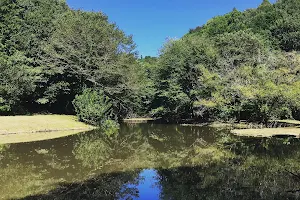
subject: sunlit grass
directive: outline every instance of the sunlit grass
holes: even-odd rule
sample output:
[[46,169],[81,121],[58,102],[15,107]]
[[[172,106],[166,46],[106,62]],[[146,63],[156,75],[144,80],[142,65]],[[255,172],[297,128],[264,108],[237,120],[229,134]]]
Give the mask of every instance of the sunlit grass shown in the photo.
[[15,143],[27,142],[34,141],[38,141],[57,138],[63,137],[92,129],[95,128],[94,127],[78,121],[76,116],[66,115],[36,115],[32,116],[0,116],[0,144]]
[[244,123],[231,123],[227,122],[229,123],[220,122],[216,121],[216,122],[207,123],[191,124],[180,124],[181,126],[185,126],[200,127],[207,126],[213,128],[238,128],[236,129],[247,128],[248,126],[248,124]]
[[132,124],[139,123],[145,123],[153,121],[155,121],[155,119],[151,118],[127,118],[129,119],[124,119],[123,122],[126,123],[134,123]]
[[56,131],[60,131],[84,129],[88,129],[93,128],[88,125],[77,120],[76,116],[66,115],[36,115],[32,116],[0,116],[0,134],[24,133],[45,132]]
[[262,129],[248,129],[232,130],[231,132],[239,136],[243,136],[258,137],[270,137],[279,135],[282,136],[294,136],[298,138],[300,137],[300,128],[266,128]]
[[300,125],[300,121],[296,120],[274,120],[273,122],[285,123],[290,124],[296,125]]

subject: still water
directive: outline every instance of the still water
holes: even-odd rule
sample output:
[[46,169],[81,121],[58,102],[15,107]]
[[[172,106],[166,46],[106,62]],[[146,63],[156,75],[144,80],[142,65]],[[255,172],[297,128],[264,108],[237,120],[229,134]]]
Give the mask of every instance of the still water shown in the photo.
[[123,200],[131,199],[154,200],[158,199],[171,200],[218,199],[299,199],[300,177],[300,140],[290,138],[240,138],[232,135],[225,128],[189,127],[174,125],[142,124],[134,125],[127,125],[123,124],[120,129],[119,133],[112,134],[109,130],[97,130],[68,137],[52,140],[28,143],[5,145],[0,148],[0,199],[57,199],[61,200],[70,199],[118,199]]

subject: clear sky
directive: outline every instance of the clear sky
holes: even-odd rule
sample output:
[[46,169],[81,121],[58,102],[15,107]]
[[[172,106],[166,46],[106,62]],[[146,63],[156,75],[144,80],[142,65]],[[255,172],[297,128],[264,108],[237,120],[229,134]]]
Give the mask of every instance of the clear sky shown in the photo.
[[[90,11],[100,11],[106,14],[109,18],[109,22],[114,22],[128,35],[133,35],[134,40],[137,45],[137,49],[140,55],[147,56],[157,56],[159,50],[165,42],[167,38],[179,38],[188,32],[190,28],[194,28],[201,25],[205,24],[207,20],[217,15],[222,15],[231,11],[234,7],[241,11],[250,8],[256,8],[263,0],[147,0],[67,0],[69,6],[74,9],[80,9]],[[273,4],[276,0],[271,0]]]

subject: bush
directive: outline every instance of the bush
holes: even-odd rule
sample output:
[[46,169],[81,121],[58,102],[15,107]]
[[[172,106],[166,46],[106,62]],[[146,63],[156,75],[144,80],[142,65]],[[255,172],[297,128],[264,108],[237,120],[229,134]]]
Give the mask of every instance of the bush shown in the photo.
[[107,120],[115,118],[114,117],[112,107],[112,103],[111,105],[110,100],[107,96],[105,96],[104,92],[100,90],[86,89],[85,89],[81,95],[77,95],[74,100],[73,103],[77,115],[80,121],[86,122],[86,123],[99,126]]

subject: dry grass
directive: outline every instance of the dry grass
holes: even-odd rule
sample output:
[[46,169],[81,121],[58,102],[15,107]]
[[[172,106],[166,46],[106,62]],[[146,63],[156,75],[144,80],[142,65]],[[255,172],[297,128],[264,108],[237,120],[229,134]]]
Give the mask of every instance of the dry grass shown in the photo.
[[35,115],[33,116],[8,116],[10,117],[2,116],[0,118],[0,135],[7,134],[27,133],[46,132],[58,131],[79,130],[89,129],[93,127],[78,121],[75,116],[65,115]]
[[124,119],[123,122],[126,123],[146,123],[151,121],[155,121],[155,119],[151,118],[131,118],[129,119]]
[[234,129],[248,128],[248,125],[243,123],[227,123],[217,122],[213,122],[211,123],[207,123],[191,124],[179,124],[182,126],[200,127],[207,126],[213,128],[236,128]]
[[93,127],[81,122],[79,122],[75,116],[65,115],[36,115],[32,116],[8,116],[10,117],[2,116],[0,118],[0,144],[26,142],[43,140],[57,138],[78,133],[84,131],[89,130],[95,128]]
[[274,120],[273,122],[285,123],[289,124],[300,125],[300,121],[296,120]]
[[294,136],[298,138],[300,138],[300,128],[265,128],[263,129],[242,129],[232,130],[231,132],[239,136],[243,136],[258,137],[264,137],[283,136]]

